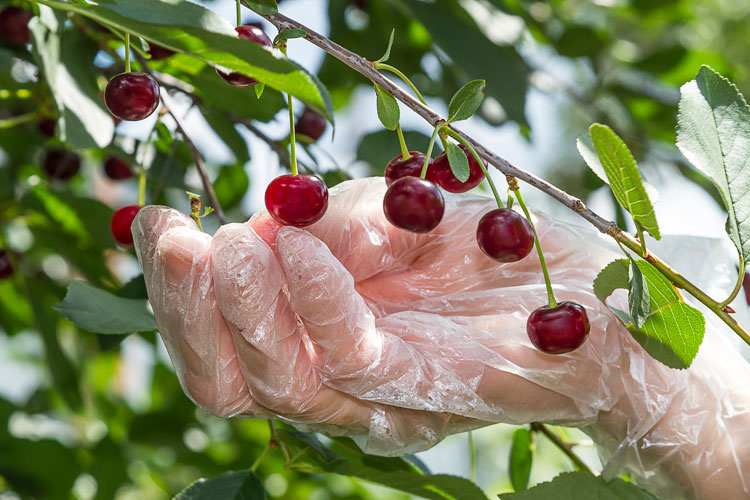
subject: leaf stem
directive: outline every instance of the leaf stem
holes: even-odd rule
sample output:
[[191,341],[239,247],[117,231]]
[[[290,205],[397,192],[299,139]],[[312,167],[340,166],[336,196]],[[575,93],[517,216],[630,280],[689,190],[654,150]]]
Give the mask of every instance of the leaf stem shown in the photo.
[[426,106],[426,102],[424,98],[420,92],[417,88],[405,74],[395,67],[388,64],[382,63],[374,63],[375,68],[389,71],[395,74],[407,84],[411,88],[418,98],[422,104]]
[[513,181],[509,180],[509,184],[517,199],[527,219],[531,225],[533,231],[535,244],[538,254],[548,294],[548,304],[549,308],[557,307],[557,302],[555,298],[546,264],[541,246],[534,223],[521,194],[516,178],[509,178]]
[[420,175],[420,179],[425,179],[435,142],[437,136],[441,127],[439,124],[434,130],[430,140],[426,154],[425,160]]
[[125,35],[125,72],[127,73],[131,72],[130,49],[130,34],[128,31]]
[[641,256],[644,257],[647,253],[646,243],[642,226],[634,220],[634,223],[636,227],[638,240],[641,246]]
[[546,437],[561,451],[571,460],[578,470],[586,471],[592,474],[596,473],[572,450],[572,446],[568,443],[565,442],[558,436],[549,429],[546,425],[539,422],[531,422],[531,431],[542,433]]
[[728,298],[721,302],[718,306],[723,309],[729,305],[737,296],[742,287],[744,280],[745,273],[745,269],[746,265],[743,257],[741,255],[739,258],[739,263],[738,278],[734,288]]
[[406,144],[402,129],[399,122],[396,128],[396,131],[398,136],[401,149],[402,153],[402,159],[405,160],[409,159],[411,156],[410,152]]
[[478,163],[490,187],[499,209],[503,207],[503,203],[494,183],[485,167],[484,162],[470,143],[467,141],[460,135],[451,129],[446,127],[445,132],[467,148]]
[[32,121],[38,116],[38,112],[31,112],[23,114],[8,119],[0,120],[0,129],[11,128],[24,123]]

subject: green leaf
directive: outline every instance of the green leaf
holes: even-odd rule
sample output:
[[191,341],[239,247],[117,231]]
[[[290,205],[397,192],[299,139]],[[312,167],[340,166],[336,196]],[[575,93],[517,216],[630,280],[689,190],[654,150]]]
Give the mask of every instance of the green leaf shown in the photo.
[[74,323],[78,327],[91,332],[106,334],[119,334],[154,331],[158,328],[154,316],[148,309],[146,300],[122,298],[79,281],[71,281],[64,300],[52,307],[53,309]]
[[278,13],[278,9],[276,0],[242,0],[242,3],[252,10],[262,15],[273,15]]
[[629,261],[626,259],[617,259],[606,266],[598,275],[594,280],[593,287],[595,294],[602,302],[617,289],[627,289],[629,285]]
[[633,217],[634,221],[651,234],[657,240],[661,238],[653,207],[649,198],[632,154],[623,141],[607,125],[595,124],[590,127],[591,138],[597,154],[616,199]]
[[469,162],[465,152],[460,147],[453,143],[449,143],[446,151],[452,173],[462,183],[469,179],[470,171]]
[[397,102],[394,97],[375,83],[374,87],[377,99],[377,113],[380,120],[384,127],[389,130],[396,130],[400,119],[400,110]]
[[265,84],[261,82],[256,83],[254,86],[255,93],[257,98],[260,99],[264,92],[265,88]]
[[307,36],[307,32],[301,29],[287,29],[282,31],[277,34],[273,41],[273,46],[277,46],[281,40],[285,40],[299,38],[303,38]]
[[[57,0],[42,0],[45,5],[81,14],[101,23],[107,24],[178,52],[189,54],[202,61],[250,76],[277,90],[288,93],[306,102],[309,106],[333,121],[332,103],[327,91],[320,81],[301,66],[259,45],[238,38],[231,24],[210,10],[188,1],[164,0],[109,0],[105,3],[84,5],[71,4]],[[263,0],[260,4],[275,4],[270,0]],[[224,85],[227,89],[232,86]]]
[[50,90],[60,116],[58,123],[60,138],[74,148],[81,149],[106,146],[111,142],[114,131],[114,123],[110,115],[104,108],[91,68],[98,49],[79,29],[63,29],[63,22],[58,22],[52,10],[40,4],[40,17],[38,22],[32,23],[31,29],[34,53]]
[[629,272],[629,291],[628,298],[630,314],[634,326],[637,330],[643,327],[647,319],[650,312],[650,299],[648,287],[644,276],[639,267],[631,257],[629,257],[630,261]]
[[509,472],[512,485],[516,492],[527,490],[533,459],[533,436],[529,430],[525,428],[519,428],[514,432],[509,460]]
[[333,438],[334,444],[329,448],[320,443],[313,435],[295,432],[281,431],[277,435],[291,450],[293,457],[299,457],[290,464],[291,469],[304,471],[308,473],[334,473],[357,478],[432,500],[488,500],[482,490],[469,480],[455,476],[440,474],[436,475],[424,474],[420,468],[404,458],[371,456],[363,453],[350,438]]
[[484,80],[474,80],[467,83],[452,96],[449,105],[449,115],[448,122],[461,121],[469,118],[474,114],[481,104],[484,98],[484,90],[486,85]]
[[267,496],[259,479],[251,471],[230,471],[211,479],[200,479],[178,494],[173,500],[264,500]]
[[[679,292],[656,268],[647,261],[640,260],[636,263],[647,284],[650,311],[642,327],[638,328],[621,315],[621,311],[610,308],[623,319],[632,335],[652,357],[672,368],[683,369],[689,367],[697,353],[702,342],[705,331],[705,319],[700,311],[685,303]],[[628,259],[620,259],[611,263],[602,270],[594,282],[594,291],[598,298],[603,301],[617,288],[629,289],[631,282],[629,269],[630,264]]]
[[219,204],[226,209],[232,208],[240,203],[245,195],[249,186],[249,178],[242,165],[229,165],[222,168],[213,184]]
[[372,63],[375,64],[387,62],[390,57],[391,52],[393,44],[395,33],[395,29],[392,29],[389,39],[389,42],[386,50],[383,56],[377,60]]
[[631,483],[616,478],[608,483],[600,476],[595,476],[588,472],[579,471],[560,474],[551,481],[543,483],[523,492],[498,495],[501,500],[539,500],[562,499],[589,500],[659,500],[655,496]]
[[696,78],[682,86],[678,119],[677,146],[685,157],[699,170],[711,178],[718,187],[728,212],[727,231],[741,256],[747,261],[750,257],[750,206],[748,194],[750,190],[750,108],[736,86],[708,66],[702,66]]

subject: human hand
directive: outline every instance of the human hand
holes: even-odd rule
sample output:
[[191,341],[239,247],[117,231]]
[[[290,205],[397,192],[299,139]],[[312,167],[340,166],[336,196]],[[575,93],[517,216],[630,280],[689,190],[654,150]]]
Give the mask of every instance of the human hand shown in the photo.
[[591,324],[590,338],[579,350],[556,357],[534,350],[525,334],[527,314],[547,302],[537,255],[512,264],[498,264],[480,252],[475,241],[476,221],[493,206],[489,200],[467,196],[447,196],[445,218],[434,232],[421,236],[392,227],[382,215],[383,179],[366,179],[345,183],[332,190],[327,216],[306,230],[280,227],[263,213],[246,224],[228,224],[211,237],[199,231],[187,216],[163,207],[144,207],[133,225],[134,240],[160,330],[186,393],[201,407],[217,415],[279,416],[298,425],[357,437],[367,451],[383,454],[411,452],[429,447],[448,434],[494,422],[524,423],[536,420],[582,426],[619,459],[611,463],[629,462],[633,456],[643,458],[641,474],[662,455],[643,455],[641,442],[660,423],[683,413],[671,403],[690,386],[691,372],[675,372],[652,360],[590,291],[596,272],[616,256],[599,245],[593,232],[581,237],[575,229],[539,217],[537,226],[558,299],[576,301],[586,306]]

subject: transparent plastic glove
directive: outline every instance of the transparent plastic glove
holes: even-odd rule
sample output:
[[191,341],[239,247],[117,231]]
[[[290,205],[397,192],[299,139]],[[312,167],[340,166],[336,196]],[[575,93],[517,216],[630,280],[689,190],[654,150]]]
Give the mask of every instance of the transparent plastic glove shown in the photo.
[[532,254],[518,263],[499,264],[483,255],[475,243],[476,221],[494,206],[485,198],[446,195],[446,217],[432,234],[417,235],[392,227],[382,215],[383,178],[348,181],[331,190],[328,214],[306,230],[280,227],[262,212],[245,224],[227,224],[212,238],[199,232],[188,217],[162,207],[142,208],[133,226],[136,247],[159,328],[186,393],[201,407],[216,415],[278,416],[300,427],[355,437],[369,453],[389,455],[418,451],[434,445],[446,435],[495,422],[522,423],[541,421],[580,426],[597,441],[611,476],[623,465],[653,490],[673,498],[743,498],[748,494],[742,467],[750,465],[748,410],[750,395],[738,381],[749,371],[745,361],[718,345],[717,326],[709,324],[704,347],[691,370],[672,370],[651,359],[593,294],[591,284],[599,270],[618,255],[609,251],[594,232],[540,218],[536,221],[558,300],[573,300],[585,306],[592,326],[588,341],[578,351],[553,357],[533,349],[524,330],[529,312],[547,303],[537,255]]

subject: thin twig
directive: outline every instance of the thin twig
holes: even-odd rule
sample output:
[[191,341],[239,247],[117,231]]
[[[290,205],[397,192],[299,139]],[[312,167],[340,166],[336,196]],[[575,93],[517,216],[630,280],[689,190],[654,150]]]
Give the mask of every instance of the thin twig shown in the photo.
[[291,168],[290,160],[288,152],[280,142],[271,138],[253,124],[251,120],[239,117],[233,117],[237,122],[241,123],[252,133],[268,145],[277,155],[281,163],[287,168]]
[[[375,69],[372,62],[361,56],[348,50],[307,27],[281,14],[263,16],[280,31],[288,29],[300,29],[305,31],[307,40],[350,67],[384,89],[434,127],[445,121],[443,117],[422,103]],[[642,251],[640,242],[620,229],[615,222],[607,220],[586,207],[582,201],[544,180],[519,168],[488,149],[452,125],[448,126],[468,142],[477,152],[484,159],[507,176],[515,177],[543,192],[579,215],[601,232],[608,235],[640,255]],[[750,346],[750,336],[721,305],[648,250],[644,258],[648,261],[675,285],[685,290],[706,306],[723,321],[746,343]]]
[[584,463],[582,459],[572,450],[572,446],[561,439],[544,424],[537,422],[533,422],[531,425],[531,431],[540,432],[543,434],[561,451],[572,461],[579,470],[587,471],[592,474],[596,474],[588,465]]
[[201,179],[204,189],[209,199],[217,217],[222,225],[227,222],[222,209],[218,202],[213,188],[208,178],[201,154],[190,137],[187,133],[181,118],[174,113],[171,98],[165,90],[161,97],[164,106],[175,121],[176,124],[190,150]]

